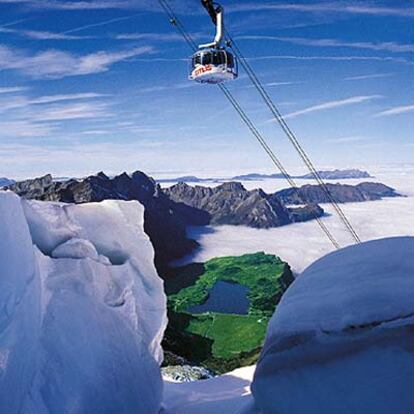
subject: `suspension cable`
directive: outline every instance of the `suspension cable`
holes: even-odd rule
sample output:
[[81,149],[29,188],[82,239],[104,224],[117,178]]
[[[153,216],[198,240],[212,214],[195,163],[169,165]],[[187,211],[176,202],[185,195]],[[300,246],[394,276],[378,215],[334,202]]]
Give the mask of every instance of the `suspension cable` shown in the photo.
[[253,84],[261,96],[285,134],[298,153],[300,157],[307,167],[313,177],[318,183],[322,189],[329,201],[332,205],[343,223],[352,236],[356,243],[362,243],[357,233],[341,208],[335,199],[324,181],[318,172],[307,154],[299,142],[296,136],[290,128],[282,115],[272,100],[250,65],[229,33],[225,30],[226,36],[230,42],[230,46],[251,80]]
[[[273,163],[279,170],[283,176],[295,192],[300,200],[305,204],[303,195],[300,193],[299,188],[293,178],[289,174],[281,162],[274,153],[267,143],[266,139],[262,135],[234,97],[227,87],[221,84],[217,85],[229,101],[240,117],[268,155]],[[181,22],[175,14],[171,7],[166,0],[158,0],[169,19],[170,23],[176,27],[190,47],[194,52],[198,50],[198,46],[194,41],[191,36],[186,30]],[[337,250],[341,247],[330,231],[316,213],[312,209],[311,214],[330,241]]]

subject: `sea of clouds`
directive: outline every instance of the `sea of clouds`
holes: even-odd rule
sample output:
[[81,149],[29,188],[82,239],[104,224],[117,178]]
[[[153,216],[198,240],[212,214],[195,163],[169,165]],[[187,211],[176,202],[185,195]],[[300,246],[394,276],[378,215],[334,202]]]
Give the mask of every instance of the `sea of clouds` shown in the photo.
[[[194,254],[179,262],[181,264],[192,262],[203,262],[214,257],[233,255],[262,251],[277,255],[290,264],[294,272],[300,272],[317,259],[335,249],[314,220],[306,223],[298,223],[274,229],[254,229],[242,226],[225,226],[193,227],[188,230],[189,236],[197,240],[201,246]],[[363,181],[378,181],[394,188],[406,197],[396,198],[389,198],[379,201],[342,204],[341,207],[363,241],[393,236],[414,236],[414,166],[396,167],[379,168],[369,171],[376,177],[372,179],[356,180],[340,180],[341,183],[356,184]],[[345,246],[353,243],[352,239],[330,205],[322,205],[327,214],[323,221],[341,245]],[[242,182],[247,189],[260,188],[270,193],[287,187],[284,180],[277,180],[250,181]],[[311,184],[311,180],[298,180],[298,185]]]

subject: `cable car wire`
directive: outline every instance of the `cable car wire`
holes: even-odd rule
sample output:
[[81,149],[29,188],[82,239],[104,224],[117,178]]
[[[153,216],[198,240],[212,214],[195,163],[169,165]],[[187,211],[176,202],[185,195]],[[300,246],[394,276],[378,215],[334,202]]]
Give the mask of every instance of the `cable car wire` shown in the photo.
[[236,43],[226,29],[225,31],[231,47],[247,74],[273,115],[276,120],[296,150],[300,157],[307,167],[314,179],[318,182],[329,201],[332,205],[343,223],[350,233],[356,243],[362,243],[357,233],[341,208],[335,199],[324,181],[316,169],[312,162],[303,148],[300,144],[296,136],[290,128],[281,113],[278,109],[246,59],[243,55]]
[[[226,86],[219,84],[219,87],[233,106],[249,129],[256,138],[262,147],[269,156],[273,163],[279,170],[303,203],[306,204],[303,199],[298,187],[281,162],[268,145],[265,139],[257,129],[233,96]],[[336,249],[341,247],[332,234],[320,218],[315,212],[311,211],[313,217]]]
[[[295,191],[301,201],[305,204],[303,198],[295,181],[289,174],[281,162],[274,153],[267,143],[266,139],[262,135],[255,126],[253,122],[244,111],[236,99],[226,86],[219,84],[217,85],[232,105],[248,128],[268,155],[273,163],[279,170],[289,184]],[[191,36],[186,30],[166,0],[158,0],[169,19],[170,23],[176,27],[182,35],[185,40],[193,51],[198,50],[198,46],[194,41]],[[316,213],[312,211],[311,214],[330,241],[337,250],[341,247],[330,231]]]

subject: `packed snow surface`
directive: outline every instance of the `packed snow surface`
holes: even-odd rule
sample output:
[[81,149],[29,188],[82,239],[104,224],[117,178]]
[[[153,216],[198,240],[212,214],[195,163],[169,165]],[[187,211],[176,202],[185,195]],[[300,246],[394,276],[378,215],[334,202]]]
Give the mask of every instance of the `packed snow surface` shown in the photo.
[[9,192],[0,192],[0,412],[10,414],[48,414],[52,413],[101,414],[159,413],[162,395],[162,381],[159,367],[162,357],[160,344],[166,323],[166,306],[162,283],[156,273],[153,263],[153,249],[143,229],[143,207],[136,202],[107,201],[97,204],[71,205],[26,201]]
[[340,250],[317,261],[301,274],[284,295],[270,323],[264,349],[256,370],[252,388],[257,409],[262,413],[301,414],[305,412],[311,414],[334,413],[338,414],[367,413],[385,414],[394,413],[403,414],[411,412],[414,405],[414,394],[412,390],[414,383],[414,237],[377,240]]
[[165,414],[254,414],[253,401],[250,390],[250,385],[254,374],[255,366],[238,369],[222,376],[206,380],[186,383],[175,383],[167,380],[165,384],[164,401],[164,410],[160,413]]

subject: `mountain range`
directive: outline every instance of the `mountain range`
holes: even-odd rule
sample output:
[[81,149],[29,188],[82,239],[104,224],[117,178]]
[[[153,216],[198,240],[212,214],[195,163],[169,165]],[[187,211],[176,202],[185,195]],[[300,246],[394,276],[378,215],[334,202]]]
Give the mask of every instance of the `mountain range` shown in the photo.
[[193,207],[200,210],[205,211],[210,215],[210,224],[217,225],[227,224],[232,225],[244,225],[256,228],[266,228],[277,227],[292,223],[296,221],[303,221],[322,216],[324,213],[320,207],[314,205],[303,207],[301,213],[292,210],[286,207],[282,201],[275,195],[270,195],[259,189],[248,191],[241,183],[235,182],[227,182],[213,188],[201,186],[190,186],[185,183],[179,183],[164,190],[165,194],[172,200],[178,203]]
[[[325,183],[328,191],[337,203],[372,201],[379,200],[385,197],[397,197],[401,196],[392,188],[380,183],[370,182],[365,182],[354,186],[345,184],[337,184]],[[280,200],[286,204],[321,203],[329,203],[330,201],[328,196],[321,186],[317,185],[304,185],[297,190],[290,188],[279,191],[275,194]]]
[[[202,178],[195,176],[181,176],[181,177],[157,179],[156,181],[160,183],[165,183],[180,182],[191,183],[214,182],[239,181],[259,181],[267,179],[285,179],[284,175],[280,173],[269,174],[255,173],[250,173],[248,174],[234,176],[230,179],[226,178]],[[329,180],[350,179],[358,179],[373,178],[368,172],[357,169],[336,169],[332,170],[318,171],[319,176],[323,179]],[[289,175],[290,178],[299,179],[312,179],[314,178],[312,174],[306,174],[304,175]]]
[[[138,171],[131,174],[126,173],[110,178],[102,172],[80,180],[72,179],[65,181],[57,181],[50,175],[15,183],[5,187],[24,198],[78,204],[103,201],[110,199],[131,201],[136,200],[145,206],[145,217],[144,229],[150,238],[155,250],[155,264],[160,275],[166,274],[170,262],[189,253],[198,246],[197,242],[188,238],[186,232],[187,226],[224,225],[243,225],[256,228],[271,228],[314,219],[323,216],[324,210],[317,204],[329,201],[324,191],[318,185],[306,185],[298,189],[287,189],[269,194],[260,189],[248,190],[239,182],[226,182],[215,187],[193,186],[181,183],[162,189],[156,181],[142,172]],[[366,182],[355,186],[338,184],[327,184],[328,189],[337,202],[358,202],[400,196],[395,190],[382,184]]]

